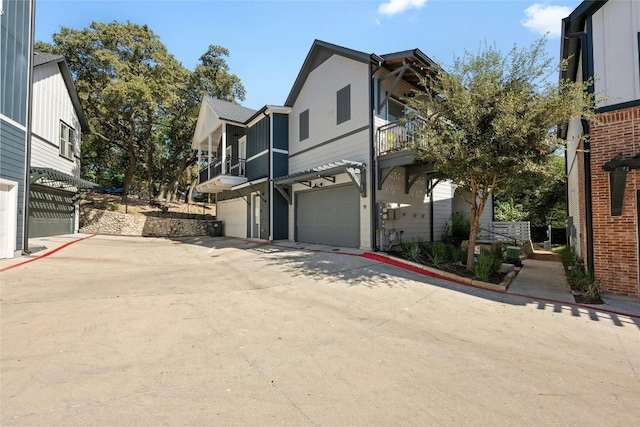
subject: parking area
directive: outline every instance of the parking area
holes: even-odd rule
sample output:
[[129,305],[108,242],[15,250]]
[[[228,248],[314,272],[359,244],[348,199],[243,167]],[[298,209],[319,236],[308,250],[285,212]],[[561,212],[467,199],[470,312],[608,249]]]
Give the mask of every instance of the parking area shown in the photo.
[[[95,236],[66,246],[49,256],[0,272],[1,384],[0,425],[328,425],[604,425],[635,426],[640,418],[640,319],[462,286],[420,275],[369,259],[332,250],[314,251],[260,244],[243,240],[207,237],[174,239]],[[63,237],[51,237],[51,244],[61,246]]]

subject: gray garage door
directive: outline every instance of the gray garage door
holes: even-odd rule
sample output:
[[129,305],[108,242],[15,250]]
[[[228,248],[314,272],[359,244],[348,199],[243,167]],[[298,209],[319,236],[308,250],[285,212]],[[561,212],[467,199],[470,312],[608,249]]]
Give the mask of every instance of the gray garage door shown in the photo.
[[29,237],[39,237],[66,234],[70,234],[74,232],[74,210],[72,197],[75,193],[38,185],[32,185],[30,188],[29,211]]
[[348,186],[311,191],[297,194],[296,203],[296,241],[346,247],[358,248],[360,244],[360,232],[359,209],[360,194],[355,186]]

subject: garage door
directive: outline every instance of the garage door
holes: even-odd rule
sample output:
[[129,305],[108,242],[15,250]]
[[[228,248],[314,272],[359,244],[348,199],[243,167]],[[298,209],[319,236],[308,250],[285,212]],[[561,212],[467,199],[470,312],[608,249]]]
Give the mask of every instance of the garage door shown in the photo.
[[360,236],[359,205],[360,195],[358,189],[354,186],[349,186],[311,191],[297,194],[296,203],[296,240],[302,242],[315,243],[335,246],[359,248],[360,244]]
[[223,221],[224,233],[225,236],[247,238],[247,212],[248,206],[246,201],[240,197],[236,199],[226,200],[217,202],[216,211],[216,219],[222,221]]
[[38,185],[33,185],[30,187],[29,208],[29,237],[37,237],[68,234],[74,233],[74,206],[73,197],[75,193],[56,189],[49,187]]

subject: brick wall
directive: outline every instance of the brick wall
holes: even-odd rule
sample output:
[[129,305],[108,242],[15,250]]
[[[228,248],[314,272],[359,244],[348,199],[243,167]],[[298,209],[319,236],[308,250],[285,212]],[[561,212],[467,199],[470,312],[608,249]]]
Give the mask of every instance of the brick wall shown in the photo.
[[640,154],[640,107],[632,107],[600,115],[599,123],[591,125],[590,135],[591,147],[593,234],[594,258],[593,262],[595,277],[601,281],[603,291],[611,293],[640,296],[639,250],[638,233],[637,190],[640,190],[640,170],[632,170],[628,173],[621,216],[611,216],[609,174],[602,169],[603,164],[620,153],[625,159]]

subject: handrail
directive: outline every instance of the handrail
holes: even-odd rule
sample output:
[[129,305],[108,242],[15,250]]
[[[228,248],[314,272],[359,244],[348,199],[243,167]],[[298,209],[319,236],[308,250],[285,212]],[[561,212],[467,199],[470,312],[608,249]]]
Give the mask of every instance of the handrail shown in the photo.
[[246,159],[235,157],[227,157],[225,163],[225,174],[222,173],[222,162],[220,159],[214,163],[207,166],[199,171],[199,183],[205,182],[217,176],[222,175],[244,177],[246,176]]
[[423,121],[419,119],[415,119],[410,121],[402,120],[394,121],[381,126],[377,130],[377,155],[387,154],[405,149],[418,147],[422,146],[426,147],[426,140],[420,138],[418,131],[422,125]]

